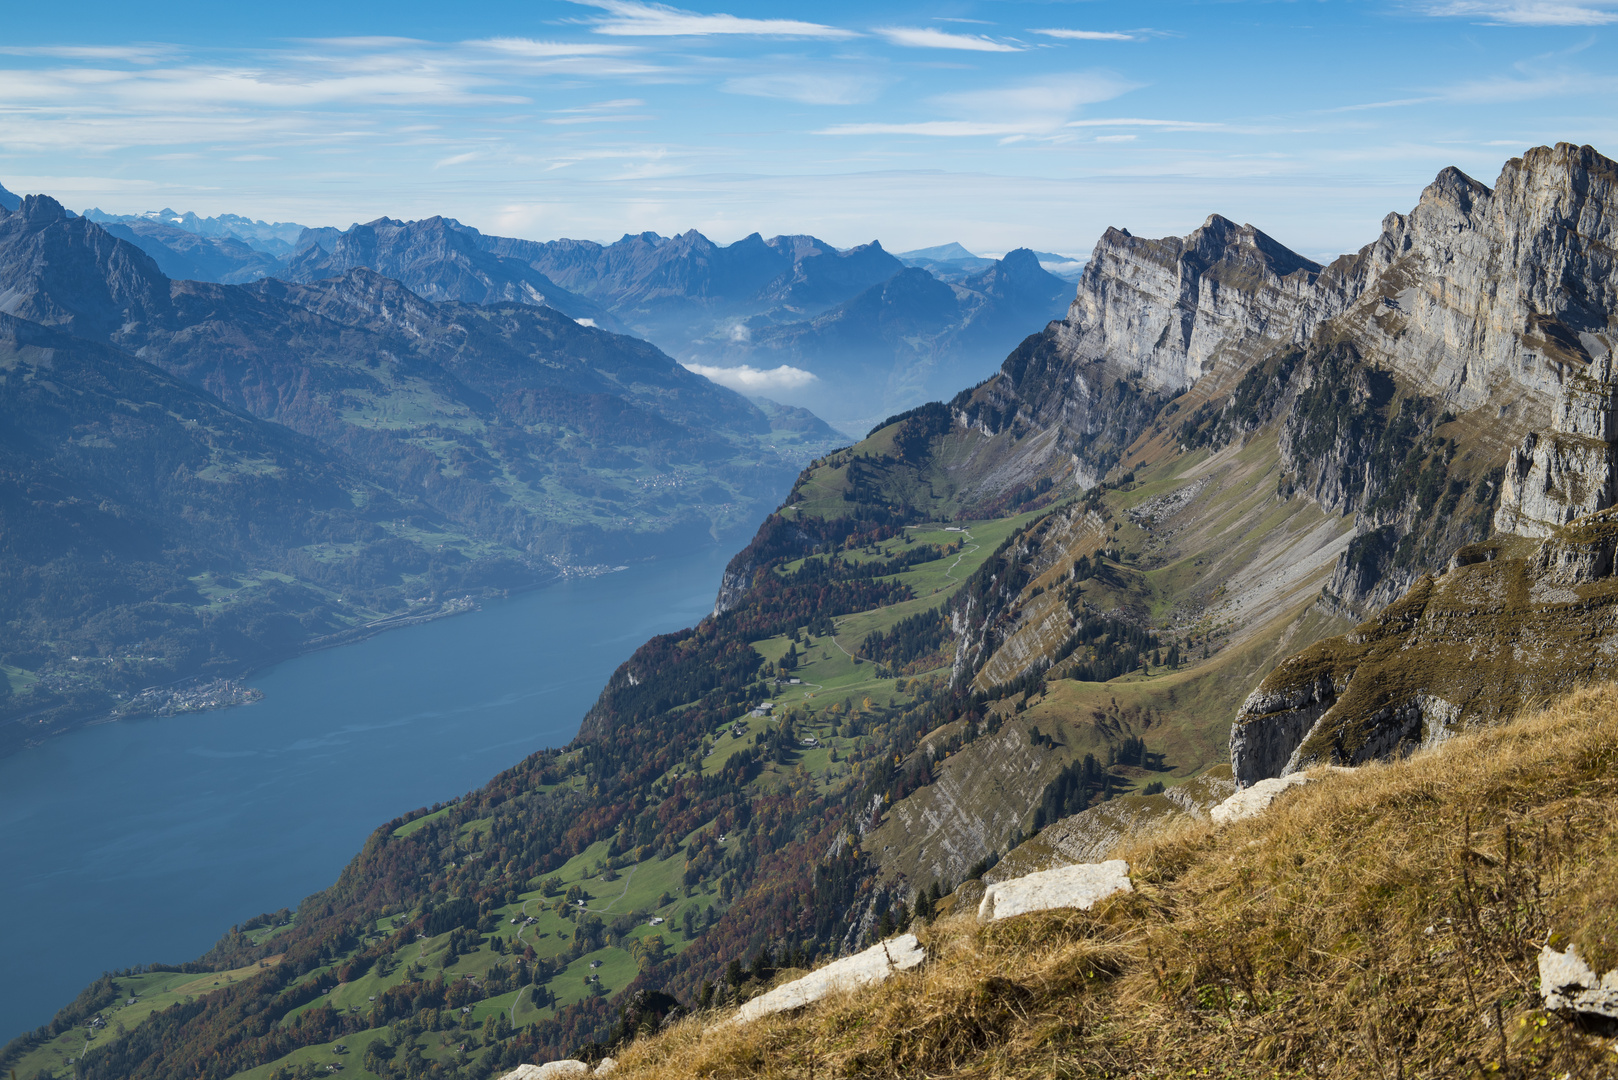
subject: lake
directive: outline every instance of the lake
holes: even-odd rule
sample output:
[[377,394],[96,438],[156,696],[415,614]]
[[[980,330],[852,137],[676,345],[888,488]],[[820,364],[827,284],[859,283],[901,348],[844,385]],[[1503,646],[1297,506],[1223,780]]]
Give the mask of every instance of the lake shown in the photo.
[[652,561],[600,577],[565,581],[462,615],[389,632],[353,645],[296,658],[247,680],[266,694],[261,702],[240,708],[87,728],[0,761],[0,951],[7,977],[0,979],[0,1042],[47,1021],[101,972],[152,962],[181,963],[205,952],[236,922],[298,902],[330,884],[375,828],[405,811],[464,794],[537,749],[568,743],[611,672],[651,635],[692,625],[711,609],[725,563],[739,541]]

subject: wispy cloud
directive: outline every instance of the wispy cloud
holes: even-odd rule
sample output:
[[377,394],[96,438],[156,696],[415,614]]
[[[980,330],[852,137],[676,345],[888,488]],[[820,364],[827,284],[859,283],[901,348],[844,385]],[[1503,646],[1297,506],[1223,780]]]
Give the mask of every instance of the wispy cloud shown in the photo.
[[1097,41],[1132,41],[1137,39],[1135,35],[1119,32],[1053,28],[1033,29],[1028,32],[1059,39],[1068,40]]
[[740,35],[822,39],[844,39],[858,36],[854,31],[822,24],[790,19],[761,19],[722,14],[706,14],[689,11],[662,4],[637,2],[633,0],[572,0],[572,2],[602,10],[607,14],[589,22],[596,34],[657,37],[682,36]]
[[1530,26],[1581,26],[1602,25],[1618,22],[1618,0],[1428,0],[1417,5],[1424,13],[1437,17],[1460,17],[1500,24]]
[[1086,72],[1021,81],[1015,84],[975,91],[938,95],[929,102],[948,119],[907,122],[877,122],[834,125],[818,132],[827,135],[869,135],[892,134],[943,137],[980,137],[1053,136],[1078,122],[1068,119],[1082,106],[1110,100],[1138,86],[1106,72]]
[[1547,73],[1525,78],[1501,77],[1467,82],[1443,89],[1436,95],[1443,102],[1468,105],[1494,105],[1563,97],[1576,99],[1601,94],[1618,93],[1618,76],[1593,74],[1581,71],[1564,71]]
[[895,27],[876,28],[876,33],[893,44],[915,48],[929,48],[1002,53],[1023,51],[1024,45],[979,35],[953,33],[933,28]]
[[599,43],[556,42],[514,37],[497,37],[467,41],[465,45],[483,48],[510,55],[526,57],[548,57],[620,55],[637,51],[637,46]]
[[[1581,99],[1618,93],[1618,76],[1591,73],[1573,67],[1518,76],[1501,75],[1432,88],[1422,95],[1342,106],[1323,111],[1329,113],[1349,113],[1437,104],[1468,106],[1486,106],[1518,103],[1556,98]],[[1528,69],[1530,65],[1515,65],[1519,71]]]
[[1192,121],[1165,119],[1131,118],[1095,118],[1068,121],[1065,126],[1079,128],[1102,127],[1134,127],[1155,128],[1180,131],[1209,130],[1221,129],[1228,126],[1220,122]]
[[771,369],[759,369],[746,365],[727,368],[693,363],[683,365],[689,370],[721,385],[745,394],[757,394],[774,391],[801,389],[817,381],[817,377],[810,371],[786,365]]
[[1140,85],[1106,72],[1097,71],[1073,73],[1027,80],[1006,86],[941,95],[932,99],[938,106],[968,117],[986,120],[1009,117],[1034,118],[1055,125],[1065,121],[1079,107],[1115,98]]
[[0,55],[33,56],[74,60],[122,61],[133,63],[153,63],[172,58],[181,51],[171,45],[134,45],[130,46],[0,46]]
[[798,71],[785,71],[733,77],[721,84],[721,89],[729,93],[793,101],[814,105],[850,105],[869,101],[878,96],[887,79],[867,73],[818,69]]

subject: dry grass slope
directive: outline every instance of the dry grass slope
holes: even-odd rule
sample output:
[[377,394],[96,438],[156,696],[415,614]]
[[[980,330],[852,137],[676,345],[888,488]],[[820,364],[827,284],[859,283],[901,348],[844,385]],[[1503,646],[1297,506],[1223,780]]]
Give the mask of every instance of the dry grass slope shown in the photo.
[[1222,830],[1196,824],[1121,851],[1135,870],[1137,890],[1086,912],[1050,912],[979,927],[969,916],[948,917],[921,931],[936,958],[919,971],[797,1014],[706,1034],[707,1015],[630,1046],[620,1059],[625,1080],[647,1077],[1325,1077],[1618,1076],[1618,1036],[1538,1009],[1536,961],[1541,944],[1572,942],[1599,971],[1618,965],[1618,686],[1578,692],[1506,725],[1468,733],[1401,763],[1371,766],[1297,790],[1260,817]]

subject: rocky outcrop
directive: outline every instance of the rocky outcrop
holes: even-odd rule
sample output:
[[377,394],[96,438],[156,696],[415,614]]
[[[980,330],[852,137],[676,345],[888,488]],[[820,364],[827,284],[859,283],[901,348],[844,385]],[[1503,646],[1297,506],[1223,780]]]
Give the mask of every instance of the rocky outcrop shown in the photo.
[[[1251,694],[1243,705],[1231,736],[1232,771],[1238,785],[1246,787],[1268,778],[1281,776],[1293,753],[1314,725],[1336,700],[1337,690],[1325,673],[1315,673],[1313,678],[1285,679],[1273,675]],[[1289,666],[1300,662],[1298,658],[1290,658],[1277,669],[1277,675]]]
[[1133,891],[1127,861],[1110,860],[1102,863],[1067,866],[989,885],[979,904],[977,916],[980,921],[987,922],[1033,912],[1063,908],[1088,910],[1096,903],[1110,896]]
[[1147,240],[1110,228],[1097,243],[1066,316],[1023,343],[1004,363],[1000,375],[951,403],[963,425],[990,434],[1045,429],[1053,432],[1081,484],[1100,480],[1171,399],[1219,367],[1234,371],[1307,334],[1308,299],[1320,267],[1252,227],[1214,215],[1189,236]]
[[569,1077],[608,1076],[617,1071],[616,1059],[604,1058],[593,1070],[587,1063],[574,1059],[564,1059],[540,1065],[523,1064],[502,1076],[498,1080],[562,1080]]
[[[1442,416],[1478,411],[1494,438],[1521,445],[1506,467],[1494,529],[1535,536],[1613,503],[1615,482],[1610,361],[1618,299],[1618,166],[1586,146],[1539,147],[1506,164],[1494,189],[1452,168],[1441,172],[1409,213],[1388,215],[1375,242],[1322,268],[1255,230],[1216,216],[1185,238],[1144,239],[1110,229],[1096,246],[1065,319],[1025,342],[1005,363],[999,376],[952,403],[962,424],[990,435],[1051,430],[1080,484],[1103,478],[1144,432],[1163,429],[1174,395],[1206,426],[1211,411],[1215,446],[1242,437],[1277,412],[1286,413],[1282,466],[1300,489],[1327,509],[1361,512],[1367,541],[1343,559],[1329,589],[1338,608],[1365,613],[1393,599],[1423,570],[1437,570],[1454,546],[1483,538],[1488,519],[1432,537],[1426,508],[1395,499],[1401,459],[1375,460],[1390,451],[1389,430],[1410,423],[1430,437]],[[1270,372],[1275,356],[1308,350],[1311,358],[1295,370]],[[1411,533],[1422,533],[1420,557],[1390,557]],[[1263,375],[1250,402],[1241,402],[1243,373]],[[1319,387],[1307,409],[1291,400]],[[1340,349],[1337,371],[1323,358]]]
[[1538,959],[1540,990],[1546,1010],[1561,1010],[1618,1020],[1618,968],[1599,976],[1570,946],[1565,953],[1545,946]]
[[1506,464],[1501,504],[1495,516],[1496,530],[1543,538],[1559,526],[1614,504],[1618,465],[1613,444],[1618,428],[1615,424],[1610,348],[1581,371],[1571,375],[1559,398],[1551,431],[1530,431]]
[[1221,357],[1239,349],[1250,351],[1257,340],[1286,341],[1295,337],[1321,266],[1291,251],[1251,225],[1239,225],[1215,213],[1185,238],[1142,239],[1120,229],[1108,229],[1095,247],[1065,321],[1052,334],[1074,366],[1103,363],[1121,375],[1137,373],[1146,387],[1178,393],[1211,371]]
[[1618,542],[1618,509],[1610,508],[1558,528],[1531,550],[1512,558],[1522,541],[1506,538],[1465,549],[1442,576],[1424,577],[1400,600],[1347,635],[1322,642],[1280,664],[1243,705],[1232,730],[1232,768],[1243,786],[1324,763],[1349,765],[1406,754],[1444,739],[1466,724],[1509,717],[1529,702],[1608,677],[1618,648],[1618,579],[1612,573]]
[[[1282,795],[1293,788],[1312,782],[1317,776],[1301,773],[1293,773],[1280,777],[1270,777],[1259,781],[1234,793],[1209,811],[1209,818],[1215,825],[1224,826],[1262,814]],[[1352,770],[1334,769],[1330,771],[1348,772]]]
[[752,583],[752,566],[736,567],[732,564],[723,573],[712,614],[716,617],[724,614],[740,605]]
[[882,982],[894,974],[920,965],[927,957],[915,934],[906,933],[878,943],[861,952],[833,962],[801,978],[784,984],[746,1002],[727,1023],[744,1024],[768,1015],[802,1008],[832,994],[851,991]]

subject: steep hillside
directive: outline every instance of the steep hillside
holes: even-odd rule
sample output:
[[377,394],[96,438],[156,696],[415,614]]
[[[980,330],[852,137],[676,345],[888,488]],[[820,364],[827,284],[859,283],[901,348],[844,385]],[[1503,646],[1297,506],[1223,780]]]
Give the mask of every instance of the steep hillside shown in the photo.
[[139,715],[166,705],[165,695],[139,691],[186,677],[232,676],[249,666],[290,655],[318,640],[338,641],[394,619],[423,617],[454,609],[465,594],[533,582],[544,572],[519,551],[476,541],[421,504],[403,502],[366,471],[311,439],[244,414],[129,354],[0,314],[0,754],[95,714]]
[[1618,1076],[1618,1056],[1599,1021],[1541,1007],[1537,963],[1542,944],[1573,948],[1601,971],[1618,964],[1618,885],[1612,856],[1618,841],[1618,787],[1613,773],[1618,693],[1607,684],[1490,731],[1466,735],[1411,761],[1329,778],[1289,795],[1262,817],[1219,830],[1203,821],[1117,852],[1130,864],[1135,889],[1086,911],[1055,910],[980,926],[971,910],[912,925],[930,952],[929,963],[882,986],[831,998],[802,1012],[721,1028],[729,1010],[699,1015],[619,1051],[617,1075],[627,1078],[876,1076],[1017,1077],[1086,1076],[1527,1076],[1596,1078]]

